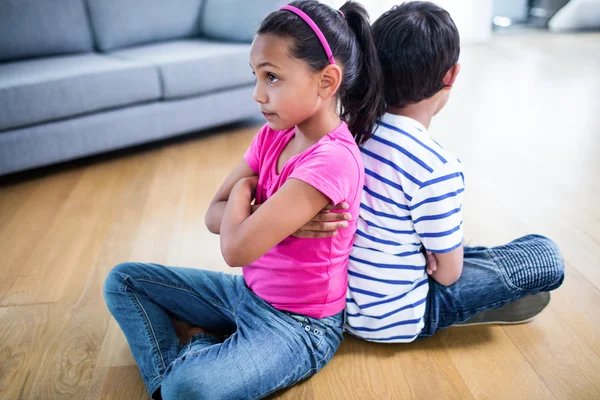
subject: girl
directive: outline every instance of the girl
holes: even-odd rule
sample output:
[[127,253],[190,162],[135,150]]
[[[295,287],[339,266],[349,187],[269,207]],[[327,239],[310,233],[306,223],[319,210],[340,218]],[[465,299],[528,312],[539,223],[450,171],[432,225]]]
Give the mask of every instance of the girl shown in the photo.
[[[358,3],[348,2],[338,11],[312,0],[294,2],[269,15],[260,26],[251,48],[250,65],[257,78],[254,97],[268,122],[257,134],[241,162],[230,174],[216,194],[206,214],[206,224],[210,231],[221,235],[221,250],[226,262],[233,267],[242,267],[243,276],[149,264],[125,263],[115,267],[106,279],[104,291],[108,307],[124,332],[152,398],[197,398],[220,399],[260,398],[315,374],[330,360],[342,340],[342,312],[345,306],[348,258],[356,225],[364,174],[360,154],[354,139],[360,143],[367,138],[384,106],[382,95],[382,76],[365,10]],[[290,236],[328,205],[346,202],[352,217],[348,228],[329,238],[307,240]],[[190,339],[180,349],[178,336],[170,320],[171,315],[196,326]],[[250,205],[253,199],[258,206],[253,214]]]

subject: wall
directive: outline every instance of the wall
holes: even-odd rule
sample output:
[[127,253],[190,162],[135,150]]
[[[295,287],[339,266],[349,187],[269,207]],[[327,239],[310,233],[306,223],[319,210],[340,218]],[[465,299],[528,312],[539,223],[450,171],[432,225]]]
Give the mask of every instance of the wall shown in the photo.
[[[444,8],[450,13],[456,24],[461,36],[461,43],[481,43],[489,41],[491,37],[492,5],[493,0],[434,0],[433,2]],[[369,13],[371,21],[375,21],[378,17],[393,6],[404,2],[400,0],[359,0],[365,7]],[[346,0],[322,0],[322,2],[336,8],[340,7]]]

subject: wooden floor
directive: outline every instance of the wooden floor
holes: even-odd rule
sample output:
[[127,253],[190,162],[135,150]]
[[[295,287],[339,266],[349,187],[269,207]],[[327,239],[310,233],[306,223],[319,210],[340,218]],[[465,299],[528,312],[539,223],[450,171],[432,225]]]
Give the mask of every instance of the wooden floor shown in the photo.
[[[553,295],[551,304],[535,321],[521,326],[450,328],[429,339],[406,345],[379,345],[347,338],[330,364],[309,381],[274,396],[283,399],[600,399],[600,34],[555,36],[531,34],[495,37],[490,44],[464,48],[461,60],[463,67],[449,105],[433,123],[432,136],[462,158],[466,170],[465,231],[469,244],[496,245],[533,231],[550,236],[559,244],[566,260],[566,281]],[[104,279],[112,266],[127,259],[198,268],[227,270],[219,252],[218,237],[207,232],[202,219],[214,191],[234,164],[238,162],[258,127],[245,125],[122,154],[94,159],[0,181],[0,399],[125,399],[148,398],[124,337],[105,306],[101,290]]]

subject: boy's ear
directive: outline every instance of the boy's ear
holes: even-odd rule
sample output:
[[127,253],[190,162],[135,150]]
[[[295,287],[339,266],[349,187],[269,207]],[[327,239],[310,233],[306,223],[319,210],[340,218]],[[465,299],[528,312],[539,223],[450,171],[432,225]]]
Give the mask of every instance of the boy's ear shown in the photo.
[[449,69],[443,79],[443,84],[445,85],[447,89],[450,89],[453,85],[460,71],[460,64],[456,63]]
[[319,92],[319,96],[324,99],[328,99],[336,94],[338,89],[341,84],[342,77],[342,73],[341,68],[335,64],[331,64],[326,67],[320,72]]

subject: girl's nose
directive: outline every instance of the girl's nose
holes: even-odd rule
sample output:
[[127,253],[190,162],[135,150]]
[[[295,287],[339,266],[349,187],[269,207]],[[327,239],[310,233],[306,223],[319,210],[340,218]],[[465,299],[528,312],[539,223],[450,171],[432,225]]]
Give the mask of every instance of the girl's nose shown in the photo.
[[266,94],[263,89],[262,91],[261,89],[258,84],[255,87],[253,94],[253,97],[255,101],[261,104],[263,104],[267,102],[267,98]]

